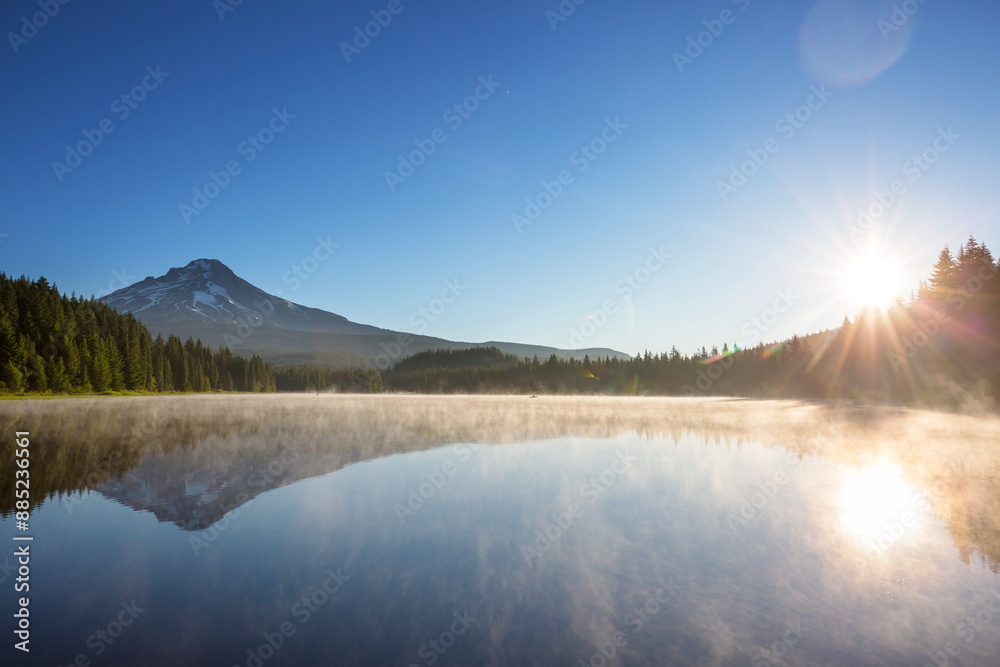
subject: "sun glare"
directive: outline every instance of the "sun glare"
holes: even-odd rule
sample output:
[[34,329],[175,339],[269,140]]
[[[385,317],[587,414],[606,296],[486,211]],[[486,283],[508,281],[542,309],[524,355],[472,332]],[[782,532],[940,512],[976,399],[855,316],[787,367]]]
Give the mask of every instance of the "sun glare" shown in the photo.
[[[891,532],[896,524],[901,525],[905,514],[914,514],[913,497],[917,490],[904,480],[899,467],[887,462],[883,462],[857,471],[853,471],[842,488],[839,499],[840,519],[844,530],[867,542],[876,543],[884,532]],[[894,541],[902,535],[891,535]]]
[[898,271],[895,265],[886,257],[871,253],[859,257],[847,267],[845,274],[845,294],[859,306],[876,306],[884,308],[890,305],[897,294],[899,284]]

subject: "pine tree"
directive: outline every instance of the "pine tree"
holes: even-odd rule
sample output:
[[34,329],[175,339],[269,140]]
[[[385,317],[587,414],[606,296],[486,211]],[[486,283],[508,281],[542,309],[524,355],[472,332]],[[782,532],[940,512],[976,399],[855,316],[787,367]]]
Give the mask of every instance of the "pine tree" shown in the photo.
[[50,366],[51,369],[48,378],[49,387],[52,391],[64,393],[70,392],[72,388],[71,382],[64,363],[61,358],[57,358]]
[[5,391],[13,393],[18,393],[24,390],[23,381],[23,377],[21,373],[11,360],[8,359],[3,366],[0,366],[0,391]]
[[957,287],[957,265],[947,244],[940,253],[937,261],[934,266],[926,291],[918,298],[932,305],[938,305],[944,302]]
[[133,390],[140,390],[144,388],[145,384],[145,360],[141,353],[141,347],[131,332],[126,332],[123,360],[124,369],[123,374],[124,385],[126,389]]
[[45,361],[41,356],[36,354],[31,361],[31,371],[28,375],[27,380],[27,386],[30,391],[37,392],[46,392],[49,388],[47,374],[45,370]]
[[113,338],[109,337],[105,344],[108,367],[110,371],[110,378],[109,382],[110,388],[116,391],[120,391],[125,388],[123,362],[122,356]]
[[104,343],[100,339],[95,337],[91,345],[91,364],[88,370],[90,383],[94,391],[99,393],[107,391],[111,387],[112,373],[106,348]]
[[76,343],[71,335],[65,335],[62,353],[62,357],[65,361],[65,366],[67,377],[71,384],[74,384],[80,373],[80,355]]

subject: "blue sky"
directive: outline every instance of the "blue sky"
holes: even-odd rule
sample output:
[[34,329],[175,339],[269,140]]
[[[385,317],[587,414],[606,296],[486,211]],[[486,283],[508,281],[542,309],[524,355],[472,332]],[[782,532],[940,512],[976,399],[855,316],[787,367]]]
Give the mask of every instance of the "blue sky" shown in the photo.
[[[205,257],[221,259],[248,281],[295,301],[378,326],[410,331],[411,317],[456,279],[466,289],[425,331],[451,340],[501,340],[567,346],[585,322],[584,346],[682,351],[746,339],[747,323],[768,310],[782,290],[795,298],[761,336],[768,340],[834,326],[859,306],[843,289],[844,269],[857,255],[872,251],[898,267],[900,289],[915,288],[945,243],[958,244],[971,233],[1000,251],[996,199],[1000,5],[988,0],[912,0],[891,31],[894,3],[880,0],[765,3],[753,0],[678,3],[586,1],[562,21],[557,0],[447,3],[419,0],[337,3],[244,1],[219,16],[219,0],[163,4],[69,1],[35,31],[22,23],[42,10],[37,2],[8,2],[0,11],[3,102],[0,267],[9,274],[44,275],[66,292],[95,293]],[[907,188],[868,229],[850,239],[845,227],[896,180]],[[235,174],[196,216],[181,212],[230,162]],[[724,200],[718,185],[753,154],[768,160]],[[115,127],[69,172],[52,163],[67,163],[67,147],[97,136],[102,121]],[[403,182],[386,180],[417,142],[435,149]],[[374,18],[392,19],[347,61],[342,45]],[[340,245],[303,280],[289,273],[317,250],[320,238]],[[913,162],[950,129],[949,147],[912,182]],[[511,216],[525,213],[527,198],[549,205],[519,231]],[[676,61],[700,35],[704,48],[679,69]],[[791,131],[776,124],[797,111],[807,119]],[[561,173],[567,183],[549,204],[543,182],[554,192]],[[478,90],[462,117],[448,111]],[[141,102],[120,98],[145,82]],[[647,266],[652,249],[671,258]],[[600,155],[578,152],[593,142]],[[622,288],[625,275],[642,289]]]

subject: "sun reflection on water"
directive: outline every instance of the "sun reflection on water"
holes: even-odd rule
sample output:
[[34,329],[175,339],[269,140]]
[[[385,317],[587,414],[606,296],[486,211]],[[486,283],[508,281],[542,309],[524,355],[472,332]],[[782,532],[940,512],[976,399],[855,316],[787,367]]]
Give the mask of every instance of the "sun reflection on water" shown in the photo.
[[920,520],[917,503],[921,495],[916,487],[904,480],[901,469],[894,464],[884,461],[851,472],[845,481],[839,496],[839,516],[843,530],[869,545],[877,546],[881,552],[894,543],[911,535]]

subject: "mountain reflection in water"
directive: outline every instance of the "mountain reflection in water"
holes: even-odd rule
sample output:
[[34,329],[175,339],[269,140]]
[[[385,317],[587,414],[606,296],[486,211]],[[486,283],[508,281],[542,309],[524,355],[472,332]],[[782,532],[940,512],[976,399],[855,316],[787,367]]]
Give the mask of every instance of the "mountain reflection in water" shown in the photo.
[[[293,631],[263,664],[734,664],[924,664],[944,656],[955,665],[995,665],[1000,649],[1000,613],[987,623],[991,600],[1000,601],[1000,419],[851,404],[708,399],[328,396],[200,396],[0,402],[0,421],[7,432],[31,430],[33,519],[38,546],[54,554],[39,565],[36,622],[43,664],[69,664],[78,653],[99,658],[87,641],[96,623],[133,598],[150,610],[107,651],[116,664],[252,664],[263,636],[288,622]],[[13,466],[1,470],[3,526],[12,532]]]

